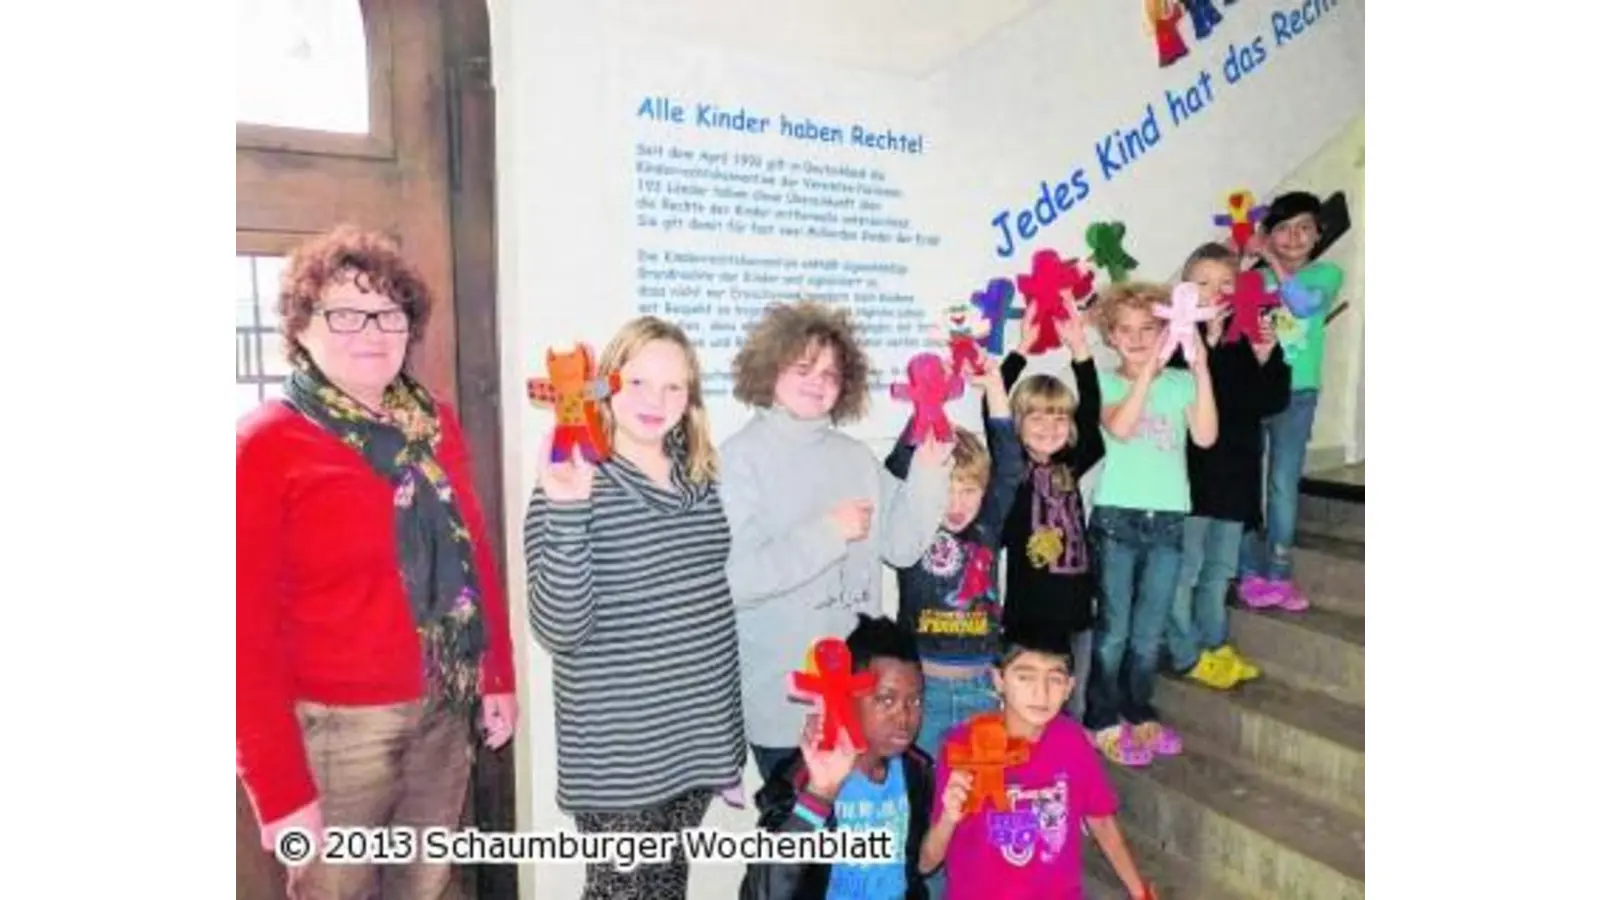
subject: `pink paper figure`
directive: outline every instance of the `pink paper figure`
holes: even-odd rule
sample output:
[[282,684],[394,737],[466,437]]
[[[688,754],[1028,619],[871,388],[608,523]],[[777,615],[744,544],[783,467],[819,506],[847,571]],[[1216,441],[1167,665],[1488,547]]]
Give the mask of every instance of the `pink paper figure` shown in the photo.
[[[1038,328],[1035,346],[1021,348],[1023,353],[1033,355],[1046,353],[1063,345],[1057,323],[1077,314],[1076,302],[1083,300],[1092,294],[1094,273],[1091,268],[1081,267],[1078,259],[1062,260],[1054,250],[1046,249],[1037,252],[1032,259],[1032,272],[1016,277],[1017,290],[1025,296],[1027,313]],[[1071,291],[1074,303],[1067,303],[1062,295],[1066,291]]]
[[1262,312],[1280,303],[1277,291],[1268,291],[1263,273],[1254,269],[1237,275],[1233,292],[1224,297],[1233,310],[1224,338],[1224,342],[1231,342],[1242,336],[1248,338],[1251,343],[1258,344],[1263,340],[1260,321]]
[[939,355],[931,353],[919,353],[910,359],[907,366],[908,382],[891,384],[890,390],[892,398],[913,403],[913,415],[908,441],[909,445],[918,445],[930,435],[942,443],[952,440],[952,428],[944,407],[947,402],[960,398],[965,390],[963,380],[959,374],[947,368]]
[[1195,357],[1195,344],[1198,339],[1197,324],[1215,318],[1221,311],[1216,307],[1204,307],[1200,305],[1200,295],[1198,286],[1192,283],[1182,282],[1173,287],[1170,304],[1156,304],[1152,309],[1154,316],[1168,320],[1166,338],[1160,350],[1160,356],[1163,362],[1169,361],[1180,345],[1184,348],[1186,359],[1192,361]]

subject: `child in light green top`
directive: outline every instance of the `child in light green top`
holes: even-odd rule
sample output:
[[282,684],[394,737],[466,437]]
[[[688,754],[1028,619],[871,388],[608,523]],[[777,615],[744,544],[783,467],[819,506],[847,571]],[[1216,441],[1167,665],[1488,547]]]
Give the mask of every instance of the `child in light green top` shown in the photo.
[[1327,319],[1343,281],[1343,273],[1334,263],[1309,261],[1320,238],[1321,202],[1314,194],[1292,191],[1275,198],[1262,222],[1266,237],[1255,248],[1269,267],[1268,286],[1278,291],[1282,305],[1273,312],[1274,328],[1292,374],[1289,406],[1264,422],[1267,455],[1264,527],[1246,536],[1241,545],[1239,595],[1244,604],[1257,608],[1275,607],[1295,613],[1307,609],[1310,603],[1290,579],[1300,480],[1313,428],[1320,388]]
[[1167,369],[1160,353],[1165,327],[1151,309],[1170,300],[1168,287],[1130,282],[1113,286],[1097,306],[1104,335],[1121,360],[1117,371],[1099,373],[1103,399],[1102,426],[1106,447],[1105,466],[1097,485],[1090,526],[1101,585],[1102,601],[1095,634],[1094,662],[1084,723],[1107,758],[1121,765],[1147,765],[1155,754],[1174,755],[1183,747],[1177,733],[1160,724],[1151,704],[1164,629],[1174,599],[1182,554],[1183,525],[1190,503],[1185,446],[1189,436],[1202,448],[1216,442],[1218,422],[1203,340],[1197,341],[1189,372]]

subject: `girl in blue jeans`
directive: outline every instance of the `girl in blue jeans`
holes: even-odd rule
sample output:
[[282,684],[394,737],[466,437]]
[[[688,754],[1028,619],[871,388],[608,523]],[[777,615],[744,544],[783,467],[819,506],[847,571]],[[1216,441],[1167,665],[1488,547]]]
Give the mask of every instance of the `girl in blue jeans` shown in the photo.
[[1168,302],[1170,289],[1154,284],[1126,283],[1113,286],[1098,304],[1102,330],[1121,361],[1116,372],[1099,372],[1106,456],[1096,488],[1090,527],[1101,579],[1102,601],[1096,625],[1094,655],[1085,724],[1103,755],[1121,765],[1148,765],[1155,754],[1176,755],[1183,747],[1177,733],[1159,723],[1152,701],[1164,630],[1172,605],[1182,553],[1182,529],[1190,504],[1185,439],[1207,448],[1216,441],[1218,423],[1204,344],[1197,340],[1189,371],[1168,369],[1160,351],[1166,328],[1153,309]]

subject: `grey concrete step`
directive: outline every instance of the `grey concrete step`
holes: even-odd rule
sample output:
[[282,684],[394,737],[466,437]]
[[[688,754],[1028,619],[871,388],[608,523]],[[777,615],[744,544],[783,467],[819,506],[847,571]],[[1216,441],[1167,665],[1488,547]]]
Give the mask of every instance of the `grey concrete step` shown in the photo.
[[1200,862],[1202,878],[1244,896],[1275,900],[1353,900],[1364,897],[1364,820],[1337,808],[1311,800],[1233,762],[1201,740],[1190,739],[1182,756],[1160,760],[1144,770],[1109,766],[1119,791],[1124,829],[1142,834],[1172,856]]
[[[1127,822],[1118,822],[1142,879],[1155,886],[1161,900],[1250,900],[1248,895],[1235,891],[1206,874],[1202,866],[1162,849],[1157,842],[1128,827]],[[1090,836],[1086,835],[1083,853],[1084,867],[1084,895],[1087,900],[1127,900],[1128,894],[1109,862]]]
[[1357,503],[1344,500],[1300,494],[1297,507],[1296,532],[1336,538],[1359,543],[1364,542],[1364,503]]
[[1297,535],[1298,546],[1293,549],[1293,578],[1314,605],[1330,609],[1353,617],[1364,618],[1365,575],[1364,570],[1364,545],[1316,535]]
[[1239,685],[1230,691],[1216,691],[1185,678],[1165,677],[1158,680],[1155,701],[1163,719],[1186,737],[1196,736],[1231,759],[1284,786],[1364,818],[1364,709],[1315,691],[1304,690],[1269,676]]
[[1303,689],[1322,692],[1346,703],[1364,708],[1364,619],[1317,606],[1314,597],[1311,608],[1305,612],[1291,613],[1274,610],[1261,612],[1235,608],[1230,610],[1230,639],[1238,651],[1257,664],[1266,674]]

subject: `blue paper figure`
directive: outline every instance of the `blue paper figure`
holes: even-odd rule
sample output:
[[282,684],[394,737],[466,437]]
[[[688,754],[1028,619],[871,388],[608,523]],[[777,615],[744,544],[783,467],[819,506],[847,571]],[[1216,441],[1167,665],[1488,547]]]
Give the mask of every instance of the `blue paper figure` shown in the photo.
[[1012,302],[1015,296],[1015,288],[1009,279],[996,278],[989,281],[985,289],[971,294],[971,303],[989,323],[989,333],[985,336],[983,345],[988,355],[999,356],[1004,353],[1005,326],[1009,320],[1023,318],[1024,310],[1020,307],[1013,307]]
[[[1222,23],[1223,17],[1211,0],[1180,0],[1188,12],[1193,25],[1196,40],[1203,40],[1209,36],[1214,27]],[[1225,5],[1233,0],[1224,0]]]

